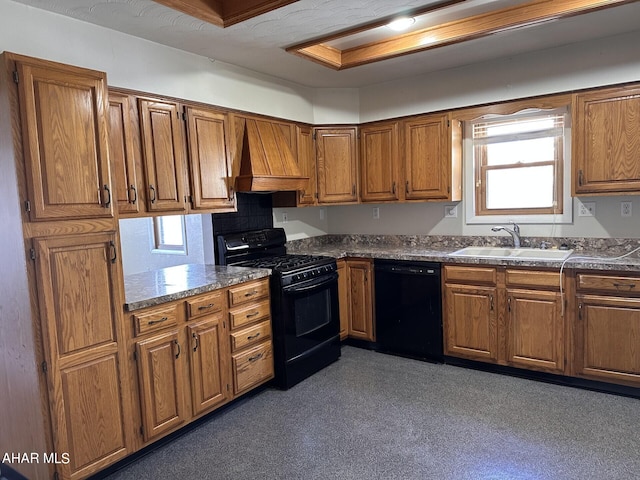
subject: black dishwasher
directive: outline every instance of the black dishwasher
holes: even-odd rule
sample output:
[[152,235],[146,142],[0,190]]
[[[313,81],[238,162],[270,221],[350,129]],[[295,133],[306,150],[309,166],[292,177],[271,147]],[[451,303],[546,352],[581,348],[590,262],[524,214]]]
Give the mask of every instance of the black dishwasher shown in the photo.
[[392,260],[376,260],[374,261],[375,279],[376,349],[382,352],[391,353],[438,362],[443,361],[443,344],[440,263]]

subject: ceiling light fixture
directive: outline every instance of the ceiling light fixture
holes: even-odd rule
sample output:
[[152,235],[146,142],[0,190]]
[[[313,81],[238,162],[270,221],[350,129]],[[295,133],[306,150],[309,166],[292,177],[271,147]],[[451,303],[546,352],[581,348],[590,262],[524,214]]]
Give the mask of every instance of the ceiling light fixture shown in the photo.
[[410,27],[415,23],[415,19],[412,17],[399,17],[388,23],[386,26],[392,30],[397,31],[402,31],[406,30]]

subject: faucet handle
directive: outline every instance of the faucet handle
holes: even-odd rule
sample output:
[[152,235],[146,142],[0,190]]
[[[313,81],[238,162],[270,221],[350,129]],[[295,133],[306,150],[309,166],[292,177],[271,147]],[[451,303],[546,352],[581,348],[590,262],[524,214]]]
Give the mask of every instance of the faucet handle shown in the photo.
[[517,233],[519,234],[520,233],[520,229],[519,225],[515,222],[513,221],[508,222],[511,223],[513,226],[513,230]]
[[551,243],[546,241],[541,241],[540,244],[540,249],[548,249],[551,245]]

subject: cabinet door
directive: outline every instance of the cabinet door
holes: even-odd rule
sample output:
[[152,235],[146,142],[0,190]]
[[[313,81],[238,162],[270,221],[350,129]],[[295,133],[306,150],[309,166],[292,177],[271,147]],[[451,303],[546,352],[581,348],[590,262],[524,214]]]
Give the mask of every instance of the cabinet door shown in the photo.
[[123,400],[120,373],[118,336],[119,312],[122,304],[117,293],[118,263],[113,263],[115,234],[106,233],[41,239],[34,240],[43,339],[47,369],[54,449],[57,453],[69,452],[70,463],[58,466],[65,478],[84,478],[129,454],[124,425],[130,417],[127,404]]
[[375,341],[375,336],[373,326],[373,314],[372,293],[373,289],[372,276],[372,265],[370,261],[363,260],[347,261],[350,300],[349,335],[351,337],[371,341]]
[[135,343],[138,367],[139,387],[142,413],[143,435],[145,442],[171,430],[185,422],[186,416],[183,394],[184,384],[183,378],[182,351],[177,328]]
[[17,62],[19,99],[29,199],[31,204],[30,220],[52,220],[70,218],[87,218],[114,217],[108,151],[106,82],[104,73],[39,61],[30,62]]
[[228,155],[229,125],[227,115],[216,111],[201,108],[187,107],[186,111],[188,132],[193,209],[216,209],[233,210],[235,206],[235,198],[230,189],[231,175],[230,156]]
[[507,289],[507,331],[506,335],[507,361],[514,366],[518,367],[548,371],[554,373],[564,373],[564,323],[561,310],[561,299],[559,293],[548,291],[538,291],[516,290]]
[[190,348],[190,364],[192,404],[194,415],[198,415],[223,403],[228,399],[229,392],[228,387],[228,344],[226,330],[223,325],[223,313],[208,317],[200,322],[190,324],[187,329],[188,338],[191,343]]
[[575,96],[572,140],[573,150],[572,160],[574,165],[574,194],[609,194],[621,192],[640,192],[640,134],[640,86],[633,88],[616,88],[584,93]]
[[574,365],[576,374],[596,379],[640,386],[640,299],[620,298],[585,295],[578,295],[577,303],[576,343]]
[[398,149],[398,122],[384,124],[364,127],[360,128],[360,170],[361,174],[360,197],[363,202],[390,201],[399,201],[399,183],[400,179]]
[[497,315],[497,289],[493,287],[483,287],[459,285],[445,285],[445,317],[444,321],[445,343],[445,354],[485,361],[496,361],[498,354]]
[[298,193],[298,205],[315,205],[317,201],[316,195],[317,189],[316,162],[313,138],[313,132],[311,127],[303,126],[296,126],[297,138],[297,163],[302,176],[309,177],[308,187]]
[[460,200],[461,194],[460,184],[461,180],[461,131],[457,128],[455,138],[455,149],[452,140],[454,132],[450,121],[446,115],[431,115],[417,118],[403,122],[403,138],[405,166],[405,177],[404,194],[406,200]]
[[356,127],[339,129],[315,129],[316,137],[316,154],[318,177],[318,203],[357,203],[357,161],[356,138]]
[[349,299],[350,301],[349,288],[348,273],[345,260],[337,260],[338,284],[339,309],[340,321],[340,339],[343,340],[348,336],[349,330]]
[[185,164],[185,146],[182,122],[178,104],[144,99],[139,99],[139,104],[143,155],[146,172],[148,207],[151,212],[170,211],[179,213],[186,211]]
[[138,192],[136,166],[136,154],[137,146],[134,142],[134,127],[131,116],[131,97],[127,95],[109,92],[109,152],[113,169],[114,183],[113,195],[118,207],[118,211],[125,214],[139,212]]

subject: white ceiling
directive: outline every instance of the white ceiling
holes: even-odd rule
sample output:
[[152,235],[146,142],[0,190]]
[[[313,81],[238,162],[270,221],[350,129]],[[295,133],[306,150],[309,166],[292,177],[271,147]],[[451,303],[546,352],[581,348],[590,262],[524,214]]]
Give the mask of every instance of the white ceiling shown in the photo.
[[541,25],[498,34],[488,37],[341,71],[332,70],[286,52],[286,47],[359,25],[370,23],[377,19],[438,2],[439,0],[392,1],[386,0],[302,0],[244,22],[222,29],[168,8],[149,0],[14,0],[14,1],[113,29],[190,52],[311,87],[360,87],[492,59],[515,56],[523,53],[591,39],[601,38],[640,29],[640,1],[630,4]]

